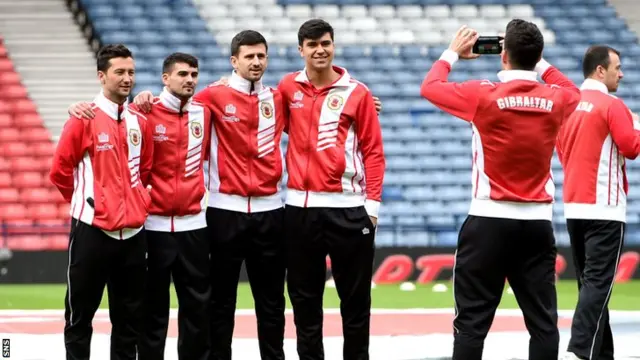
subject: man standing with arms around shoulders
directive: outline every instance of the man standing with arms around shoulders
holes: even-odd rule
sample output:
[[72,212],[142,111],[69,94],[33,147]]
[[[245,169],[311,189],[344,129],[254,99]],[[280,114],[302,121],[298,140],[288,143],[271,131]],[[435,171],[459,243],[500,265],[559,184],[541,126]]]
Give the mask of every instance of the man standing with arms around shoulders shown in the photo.
[[[209,323],[207,317],[210,293],[209,272],[209,240],[207,235],[205,209],[206,190],[204,181],[203,164],[208,153],[210,111],[192,99],[198,81],[198,60],[190,54],[173,53],[164,60],[162,78],[165,88],[158,98],[151,98],[144,110],[153,131],[154,157],[150,179],[152,204],[145,224],[148,240],[148,269],[145,296],[143,326],[138,346],[139,360],[155,360],[164,358],[170,311],[170,283],[172,277],[179,301],[178,318],[178,355],[180,359],[209,360]],[[75,103],[70,108],[70,112],[89,119],[95,118],[95,113],[84,103]],[[132,110],[142,112],[136,105],[129,105]]]
[[[426,76],[421,87],[421,95],[444,111],[471,123],[473,131],[473,173],[472,198],[469,214],[460,231],[454,271],[454,293],[455,307],[453,360],[481,360],[484,342],[504,290],[505,278],[509,281],[523,313],[531,337],[528,358],[532,360],[558,359],[559,343],[555,281],[555,265],[557,252],[552,224],[554,188],[551,172],[551,162],[558,132],[579,101],[579,90],[566,76],[542,59],[544,40],[536,24],[516,19],[507,24],[501,60],[503,71],[498,73],[499,84],[484,79],[455,83],[447,81],[449,72],[459,58],[470,59],[479,57],[471,51],[478,37],[477,31],[463,27],[457,32],[450,46],[434,64]],[[546,84],[538,83],[539,74]]]
[[[237,289],[242,262],[246,260],[246,268],[255,303],[261,358],[265,360],[284,360],[283,344],[285,320],[284,316],[285,304],[284,292],[285,272],[283,220],[283,207],[280,185],[283,172],[281,137],[286,124],[286,112],[279,92],[264,85],[261,80],[267,66],[268,45],[264,37],[256,31],[246,30],[235,35],[231,43],[231,63],[234,70],[229,80],[208,87],[196,94],[195,98],[212,112],[212,126],[205,131],[211,132],[208,186],[210,193],[207,221],[211,238],[211,283],[214,288],[211,298],[211,360],[231,360],[231,354]],[[144,91],[137,95],[134,101],[146,112],[152,97],[150,92]]]
[[112,323],[111,344],[111,359],[135,360],[144,294],[147,244],[143,227],[151,200],[146,187],[149,182],[153,152],[151,129],[144,116],[127,108],[127,98],[134,85],[135,65],[131,52],[124,45],[106,45],[97,53],[97,70],[102,89],[92,105],[96,118],[92,121],[72,116],[66,123],[56,150],[50,176],[52,182],[71,205],[72,226],[70,235],[64,334],[68,360],[89,360],[93,317],[101,302],[105,285],[108,289],[110,318]]
[[581,87],[581,100],[576,110],[563,127],[558,138],[558,154],[564,170],[564,185],[563,189],[564,209],[578,280],[579,296],[571,327],[571,335],[565,360],[591,359],[614,360],[613,338],[609,320],[608,304],[612,291],[624,240],[628,186],[625,159],[634,160],[640,153],[640,134],[635,128],[630,111],[622,100],[612,95],[617,89],[623,76],[619,52],[611,47],[598,45],[588,48],[583,59],[583,72],[585,79]]
[[278,86],[289,112],[288,121],[289,144],[286,157],[287,161],[288,179],[285,212],[285,225],[287,256],[287,285],[293,308],[297,334],[298,354],[305,359],[324,359],[322,341],[323,311],[322,307],[326,270],[326,255],[331,257],[333,275],[341,302],[345,360],[368,359],[371,298],[371,284],[376,226],[381,197],[385,165],[381,129],[372,94],[366,86],[352,78],[345,69],[332,64],[335,49],[333,28],[323,20],[309,20],[300,27],[298,34],[299,51],[307,66],[302,70],[285,76]]

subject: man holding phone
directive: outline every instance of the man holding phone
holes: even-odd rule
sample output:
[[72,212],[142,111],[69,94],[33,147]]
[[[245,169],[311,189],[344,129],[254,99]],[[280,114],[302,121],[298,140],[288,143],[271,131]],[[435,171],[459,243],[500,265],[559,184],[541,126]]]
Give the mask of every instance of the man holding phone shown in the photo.
[[[503,70],[498,73],[498,84],[485,79],[455,83],[446,80],[457,59],[476,59],[481,54],[471,52],[479,37],[476,31],[463,27],[457,32],[450,46],[434,64],[421,85],[421,95],[441,109],[470,123],[472,127],[473,168],[472,197],[469,214],[460,231],[454,270],[454,297],[456,313],[454,320],[454,360],[478,360],[482,358],[484,340],[489,330],[502,295],[506,278],[509,282],[521,307],[531,337],[528,358],[532,360],[557,359],[559,350],[555,280],[555,263],[557,251],[552,225],[554,186],[551,174],[551,162],[558,132],[566,119],[578,105],[580,90],[565,76],[541,58],[544,44],[541,32],[535,24],[517,19],[508,24],[500,57]],[[495,53],[497,49],[495,39],[488,52]],[[540,74],[546,85],[537,81]],[[480,53],[485,47],[475,46]]]

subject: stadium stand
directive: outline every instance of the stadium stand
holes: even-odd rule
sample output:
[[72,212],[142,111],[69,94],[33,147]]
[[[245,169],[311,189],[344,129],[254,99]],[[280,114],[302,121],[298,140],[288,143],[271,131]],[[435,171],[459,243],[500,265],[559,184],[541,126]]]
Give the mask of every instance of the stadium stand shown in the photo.
[[8,56],[5,47],[0,37],[0,220],[2,224],[1,232],[9,247],[13,249],[26,249],[31,250],[53,248],[66,248],[67,236],[59,234],[68,228],[68,206],[49,182],[47,177],[54,145],[49,132],[44,126],[34,104],[28,96],[19,74],[15,70],[12,60]]
[[[625,79],[618,93],[635,112],[640,111],[640,76],[638,39],[612,6],[600,0],[269,0],[87,0],[81,0],[82,5],[101,43],[124,43],[135,52],[137,67],[135,93],[147,88],[157,94],[161,89],[160,72],[163,58],[171,52],[182,51],[194,54],[201,60],[200,88],[230,73],[228,44],[232,36],[242,29],[249,28],[261,31],[270,43],[270,60],[265,82],[273,87],[285,73],[301,69],[304,65],[297,50],[297,29],[304,20],[314,17],[324,18],[336,28],[336,64],[346,66],[352,75],[367,84],[385,105],[381,118],[388,162],[383,205],[377,239],[378,246],[446,246],[456,244],[458,228],[468,209],[471,176],[470,131],[468,124],[444,114],[419,96],[419,87],[428,68],[446,47],[454,31],[464,23],[488,35],[500,33],[509,20],[516,17],[535,21],[542,30],[546,40],[545,57],[577,83],[582,82],[580,59],[589,43],[606,43],[622,50]],[[496,57],[486,56],[475,61],[458,63],[450,78],[456,81],[477,78],[497,80],[498,62]],[[640,175],[638,162],[629,162],[631,189],[629,204],[629,225],[640,222]],[[553,164],[556,187],[556,222],[559,243],[568,243],[565,233],[561,198],[562,172],[555,158]],[[629,231],[628,242],[640,242],[640,233]],[[89,100],[90,94],[74,100]]]

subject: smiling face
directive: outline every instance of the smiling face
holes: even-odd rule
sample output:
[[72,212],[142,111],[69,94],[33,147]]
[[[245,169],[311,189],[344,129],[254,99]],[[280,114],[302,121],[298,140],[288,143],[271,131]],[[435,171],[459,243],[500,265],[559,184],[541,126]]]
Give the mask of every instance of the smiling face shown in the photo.
[[302,43],[298,48],[300,55],[304,58],[306,67],[313,71],[322,71],[331,68],[335,49],[331,34],[328,32],[316,39],[304,39]]
[[109,60],[108,68],[103,71],[98,71],[98,76],[105,94],[111,100],[118,103],[123,103],[126,98],[130,95],[131,91],[135,84],[135,63],[132,57],[116,57]]

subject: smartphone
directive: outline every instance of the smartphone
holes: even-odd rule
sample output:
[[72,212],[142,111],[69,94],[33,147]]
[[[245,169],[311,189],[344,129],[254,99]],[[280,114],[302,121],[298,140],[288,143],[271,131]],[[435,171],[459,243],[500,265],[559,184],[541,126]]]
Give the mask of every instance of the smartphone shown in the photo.
[[474,45],[472,50],[474,54],[493,55],[500,54],[503,49],[501,42],[505,39],[500,36],[480,36]]

